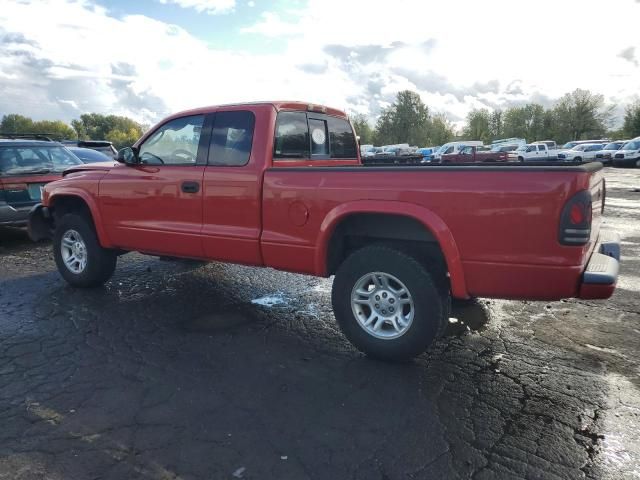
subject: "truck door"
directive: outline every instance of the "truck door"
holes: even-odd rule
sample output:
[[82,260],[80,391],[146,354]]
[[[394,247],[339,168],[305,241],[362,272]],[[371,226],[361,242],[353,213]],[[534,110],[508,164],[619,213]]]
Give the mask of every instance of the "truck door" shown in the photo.
[[139,145],[139,164],[112,169],[101,181],[99,195],[101,212],[107,233],[112,243],[121,248],[152,253],[196,257],[203,257],[201,237],[202,219],[202,182],[205,166],[208,135],[202,135],[206,115],[193,115],[173,119],[160,126]]
[[548,153],[546,145],[539,144],[538,147],[538,155],[541,159],[542,158],[548,157]]
[[261,217],[262,173],[265,163],[272,153],[266,151],[267,143],[266,128],[255,129],[256,125],[271,125],[273,112],[271,108],[265,109],[256,108],[250,111],[238,109],[216,112],[213,121],[213,125],[203,182],[203,224],[202,228],[203,248],[206,257],[244,264],[261,265],[260,238],[262,224]]

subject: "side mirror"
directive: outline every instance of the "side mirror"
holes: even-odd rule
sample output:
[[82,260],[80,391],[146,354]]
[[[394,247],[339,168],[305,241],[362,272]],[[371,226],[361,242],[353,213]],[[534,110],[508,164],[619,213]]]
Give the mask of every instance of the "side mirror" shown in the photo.
[[131,147],[126,147],[118,151],[117,161],[126,165],[134,165],[139,163],[137,152]]

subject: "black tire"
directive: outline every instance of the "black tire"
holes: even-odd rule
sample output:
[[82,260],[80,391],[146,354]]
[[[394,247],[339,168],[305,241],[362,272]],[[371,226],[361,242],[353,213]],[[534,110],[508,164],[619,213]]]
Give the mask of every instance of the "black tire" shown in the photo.
[[[438,287],[438,283],[421,263],[407,254],[385,246],[369,246],[354,252],[342,263],[336,274],[332,290],[332,302],[335,317],[342,331],[354,346],[369,356],[383,360],[398,361],[407,361],[424,352],[436,338],[443,334],[448,324],[448,317],[450,306],[450,298],[449,291]],[[352,292],[360,279],[373,272],[379,272],[391,275],[403,283],[413,300],[414,315],[412,321],[401,336],[391,339],[381,339],[368,332],[358,321],[351,305]]]
[[[71,286],[83,288],[96,287],[102,285],[110,279],[114,272],[117,261],[117,255],[115,251],[103,248],[99,243],[92,222],[83,215],[75,213],[71,213],[63,216],[56,226],[53,241],[54,258],[60,274]],[[86,265],[81,272],[75,273],[65,264],[61,246],[63,238],[68,231],[74,231],[78,233],[85,246]]]
[[524,157],[518,157],[518,161],[523,162],[524,162]]
[[573,159],[575,160],[573,161],[578,162],[582,162],[582,158],[581,157],[577,157]]

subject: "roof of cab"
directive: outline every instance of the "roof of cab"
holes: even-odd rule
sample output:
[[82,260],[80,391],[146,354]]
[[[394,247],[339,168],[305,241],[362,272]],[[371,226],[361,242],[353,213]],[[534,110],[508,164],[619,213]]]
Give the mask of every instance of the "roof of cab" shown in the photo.
[[215,112],[225,108],[234,107],[232,108],[251,106],[262,106],[266,105],[271,106],[278,111],[283,110],[288,110],[311,111],[324,113],[336,116],[347,117],[346,113],[341,110],[310,102],[290,101],[258,101],[256,102],[246,102],[226,104],[208,106],[182,111],[171,115],[166,118],[172,118],[192,114],[202,114]]

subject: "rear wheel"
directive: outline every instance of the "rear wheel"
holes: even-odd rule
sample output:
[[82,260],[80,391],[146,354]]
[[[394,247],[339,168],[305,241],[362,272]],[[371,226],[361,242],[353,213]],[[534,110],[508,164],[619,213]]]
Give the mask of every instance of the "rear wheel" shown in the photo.
[[518,157],[518,161],[523,162],[524,162],[524,157],[520,157],[522,156]]
[[449,294],[438,288],[436,280],[416,259],[402,252],[383,246],[370,246],[357,251],[347,258],[336,273],[332,291],[332,300],[335,317],[342,331],[355,347],[370,356],[386,360],[406,361],[425,351],[435,338],[443,333],[447,325]]
[[576,162],[582,162],[582,158],[580,157],[575,157],[574,160]]
[[71,285],[75,287],[95,287],[103,284],[111,278],[116,267],[117,255],[114,251],[100,247],[93,225],[84,215],[73,213],[63,216],[56,226],[53,243],[54,257],[59,271],[63,278]]

